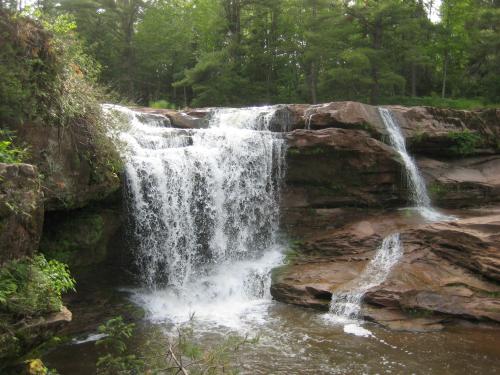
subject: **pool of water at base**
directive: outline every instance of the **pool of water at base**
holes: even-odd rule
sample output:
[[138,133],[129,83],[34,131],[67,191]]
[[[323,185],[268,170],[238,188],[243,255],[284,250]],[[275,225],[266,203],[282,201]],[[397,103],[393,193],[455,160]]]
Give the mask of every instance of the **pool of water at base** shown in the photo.
[[[500,374],[500,330],[475,327],[450,327],[443,331],[427,333],[393,332],[371,323],[364,323],[363,327],[373,334],[369,337],[360,337],[345,333],[342,325],[335,325],[324,319],[324,313],[271,301],[263,301],[252,306],[226,326],[220,319],[216,321],[194,319],[191,324],[194,332],[193,340],[202,347],[210,348],[220,343],[230,335],[259,337],[258,343],[248,343],[232,356],[231,363],[242,374],[458,374]],[[95,363],[98,356],[94,340],[77,344],[73,342],[58,347],[45,356],[44,360],[47,365],[58,370],[61,375],[83,375],[95,373]],[[169,337],[177,332],[177,326],[167,320],[153,320],[146,318],[137,323],[135,336],[130,346],[133,352],[152,361],[165,354]]]

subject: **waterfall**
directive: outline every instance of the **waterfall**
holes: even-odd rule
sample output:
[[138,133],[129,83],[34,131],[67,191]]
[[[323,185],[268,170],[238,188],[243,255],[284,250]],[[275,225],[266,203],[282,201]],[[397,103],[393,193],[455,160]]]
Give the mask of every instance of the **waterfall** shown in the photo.
[[422,217],[430,221],[437,221],[452,220],[453,217],[441,214],[432,207],[430,198],[427,191],[426,185],[413,158],[407,152],[405,140],[397,121],[393,116],[389,109],[379,107],[378,110],[388,133],[391,145],[397,151],[404,163],[409,187],[411,200]]
[[359,276],[346,286],[349,290],[333,293],[330,305],[330,310],[329,319],[339,322],[343,322],[358,318],[360,313],[362,300],[365,293],[370,289],[384,282],[393,266],[396,264],[403,254],[399,233],[394,233],[384,238],[381,246],[377,249],[374,257],[360,274]]
[[270,132],[270,127],[275,125],[275,107],[231,109],[213,109],[208,116],[208,128],[187,130],[175,129],[153,117],[118,106],[106,106],[107,110],[122,115],[124,126],[119,135],[123,148],[129,209],[135,244],[135,256],[141,277],[148,290],[139,297],[154,313],[165,314],[166,309],[188,318],[188,311],[210,303],[231,301],[235,303],[269,296],[270,270],[281,262],[282,254],[278,251],[279,207],[279,190],[284,171],[285,142],[281,134]]

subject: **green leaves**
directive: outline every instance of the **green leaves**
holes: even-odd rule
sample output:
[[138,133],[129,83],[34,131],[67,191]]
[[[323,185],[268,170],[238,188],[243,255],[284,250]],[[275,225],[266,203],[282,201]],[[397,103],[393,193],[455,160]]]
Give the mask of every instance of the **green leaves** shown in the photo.
[[18,147],[13,144],[14,137],[12,132],[0,129],[0,163],[20,163],[24,162],[28,155],[28,150],[25,148]]
[[59,311],[62,306],[61,296],[63,292],[74,290],[75,282],[71,276],[66,265],[55,260],[47,261],[42,255],[38,255],[33,258],[28,258],[9,262],[3,265],[0,269],[0,311],[22,317],[28,317],[37,316],[52,312]]
[[135,355],[127,354],[127,342],[133,335],[135,325],[132,323],[128,324],[124,322],[122,317],[118,316],[109,320],[98,328],[99,332],[105,336],[96,342],[96,347],[101,347],[105,350],[106,354],[99,357],[96,364],[97,368],[97,374],[109,374],[126,373],[131,374],[140,372],[144,365],[143,361],[137,358]]

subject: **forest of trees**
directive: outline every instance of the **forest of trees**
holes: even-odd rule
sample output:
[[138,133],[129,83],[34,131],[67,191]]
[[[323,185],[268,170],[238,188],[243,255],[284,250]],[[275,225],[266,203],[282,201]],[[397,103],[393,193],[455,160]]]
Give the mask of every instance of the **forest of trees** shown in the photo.
[[[76,24],[76,31],[88,54],[94,57],[100,67],[99,82],[130,101],[146,104],[161,100],[175,106],[239,105],[302,102],[314,103],[337,100],[356,100],[372,103],[404,102],[405,98],[429,97],[440,98],[466,98],[488,103],[500,103],[500,0],[443,0],[439,6],[432,0],[146,0],[36,0],[30,5],[48,18],[68,13]],[[27,6],[15,0],[0,0],[0,7],[14,9]],[[441,15],[431,20],[430,14]]]

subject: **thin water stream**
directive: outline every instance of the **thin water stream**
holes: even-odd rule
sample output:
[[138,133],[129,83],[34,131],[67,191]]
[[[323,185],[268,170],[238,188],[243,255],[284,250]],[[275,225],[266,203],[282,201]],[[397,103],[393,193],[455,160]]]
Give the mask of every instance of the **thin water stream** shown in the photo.
[[[329,313],[325,315],[325,319],[336,324],[343,324],[345,333],[368,337],[373,334],[361,326],[360,313],[364,295],[372,288],[382,284],[403,254],[403,250],[399,233],[393,233],[386,237],[376,252],[374,257],[360,275],[352,281],[333,293]],[[405,138],[397,121],[393,116],[390,109],[379,107],[378,111],[389,135],[390,143],[400,156],[404,164],[409,188],[411,201],[415,206],[416,211],[426,220],[430,222],[455,220],[453,216],[445,215],[434,209],[427,191],[426,184],[414,160],[407,152]]]

